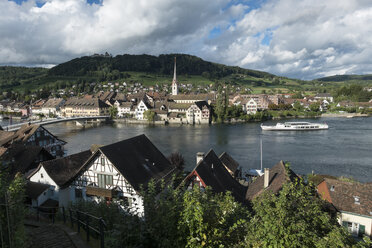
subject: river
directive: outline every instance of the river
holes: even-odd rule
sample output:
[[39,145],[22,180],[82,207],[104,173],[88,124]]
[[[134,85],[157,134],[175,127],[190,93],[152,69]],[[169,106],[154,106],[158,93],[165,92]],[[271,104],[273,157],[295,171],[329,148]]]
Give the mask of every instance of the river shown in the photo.
[[[224,124],[208,125],[178,125],[158,126],[116,123],[112,124],[102,124],[97,127],[85,128],[77,127],[73,122],[45,126],[51,132],[68,143],[65,147],[69,155],[89,148],[91,144],[100,144],[105,145],[138,135],[145,134],[158,148],[166,156],[175,151],[179,151],[186,159],[186,169],[191,170],[195,165],[196,153],[201,151],[206,153],[213,148],[218,155],[225,151],[238,161],[243,168],[247,169],[260,167],[260,138],[263,143],[263,166],[269,168],[281,160],[290,162],[293,170],[299,174],[307,174],[313,171],[318,174],[326,174],[351,177],[363,182],[372,181],[372,118],[320,118],[311,120],[301,119],[301,121],[325,122],[330,126],[329,130],[315,131],[289,131],[262,132],[259,123]],[[265,125],[274,125],[277,121],[267,121]]]

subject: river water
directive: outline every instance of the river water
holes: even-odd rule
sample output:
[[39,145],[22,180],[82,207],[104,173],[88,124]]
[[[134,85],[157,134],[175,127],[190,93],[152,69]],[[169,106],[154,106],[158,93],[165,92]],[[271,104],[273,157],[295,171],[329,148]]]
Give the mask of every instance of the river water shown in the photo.
[[[78,128],[74,123],[62,123],[46,126],[51,132],[68,143],[65,147],[69,155],[87,149],[93,144],[100,144],[105,145],[138,135],[145,134],[158,148],[166,156],[178,150],[186,159],[186,169],[191,170],[195,165],[197,152],[207,152],[212,148],[218,155],[225,150],[246,169],[254,168],[258,169],[260,165],[260,139],[262,139],[263,147],[263,166],[269,168],[281,160],[290,162],[293,170],[299,174],[307,174],[313,171],[318,174],[326,174],[351,177],[363,182],[372,181],[372,118],[321,118],[308,120],[302,118],[301,121],[320,122],[325,122],[330,126],[329,130],[315,131],[278,131],[272,132],[268,131],[262,132],[259,123],[226,124],[206,125],[179,125],[157,126],[119,123],[109,124],[102,124],[97,127]],[[267,121],[264,125],[274,125],[277,121]]]

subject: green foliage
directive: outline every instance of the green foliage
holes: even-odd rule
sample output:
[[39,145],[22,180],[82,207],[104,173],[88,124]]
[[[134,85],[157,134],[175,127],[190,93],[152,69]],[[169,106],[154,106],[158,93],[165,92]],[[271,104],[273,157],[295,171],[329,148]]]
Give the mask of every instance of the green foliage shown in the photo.
[[146,110],[143,114],[145,119],[146,119],[150,122],[151,122],[155,121],[155,117],[156,113],[154,111],[150,110]]
[[304,108],[303,107],[299,101],[295,101],[293,105],[293,109],[297,111],[303,111]]
[[356,243],[345,230],[337,224],[337,219],[326,212],[323,208],[322,201],[317,197],[315,188],[311,185],[305,185],[301,178],[298,180],[285,184],[277,196],[269,192],[265,193],[253,201],[253,208],[255,215],[248,224],[248,231],[244,245],[247,247],[349,247]]
[[21,174],[17,174],[14,179],[9,178],[7,171],[2,168],[0,172],[0,221],[2,240],[4,243],[4,248],[9,247],[24,247],[26,240],[24,227],[25,209],[24,202],[25,198],[24,194],[25,186],[25,180]]
[[320,111],[320,103],[316,102],[315,103],[311,103],[309,106],[310,110],[314,112],[316,112]]
[[109,114],[111,118],[112,119],[116,118],[118,113],[118,110],[116,106],[111,106],[109,109]]
[[224,87],[223,85],[218,85],[218,91],[215,108],[214,109],[214,114],[216,115],[217,121],[218,122],[223,122],[225,119],[227,114],[228,100],[228,87]]
[[357,84],[353,84],[348,86],[343,86],[340,88],[336,90],[334,95],[337,99],[338,100],[350,100],[356,102],[368,102],[372,97],[372,92],[370,92],[366,91],[362,85]]

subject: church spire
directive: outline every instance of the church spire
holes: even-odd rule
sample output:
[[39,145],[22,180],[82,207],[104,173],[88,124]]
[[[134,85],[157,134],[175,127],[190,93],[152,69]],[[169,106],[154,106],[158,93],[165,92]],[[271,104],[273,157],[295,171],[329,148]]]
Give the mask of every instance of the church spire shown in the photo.
[[174,59],[174,74],[172,82],[172,95],[177,95],[178,93],[178,88],[176,74],[176,56]]
[[175,82],[177,82],[176,75],[176,56],[174,59],[174,71],[173,82],[177,83]]

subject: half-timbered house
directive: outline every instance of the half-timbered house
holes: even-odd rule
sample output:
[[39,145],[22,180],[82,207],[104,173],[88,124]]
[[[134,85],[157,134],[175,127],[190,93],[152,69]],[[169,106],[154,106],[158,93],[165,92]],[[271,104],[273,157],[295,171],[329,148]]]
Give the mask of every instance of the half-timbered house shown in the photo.
[[12,132],[8,131],[0,131],[0,146],[8,147],[15,143],[21,143],[26,145],[37,146],[43,147],[45,149],[51,154],[56,157],[62,157],[64,154],[64,145],[67,143],[64,141],[59,139],[42,126],[38,125],[32,125],[26,124],[16,131]]
[[176,169],[145,135],[141,135],[129,139],[105,146],[99,148],[86,163],[72,184],[78,187],[82,187],[86,189],[86,196],[93,200],[98,201],[102,200],[111,201],[115,201],[127,208],[134,214],[143,216],[144,212],[142,197],[140,193],[142,187],[147,187],[148,183],[152,180],[156,183],[162,180],[168,182]]

